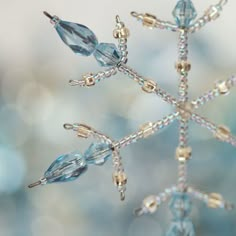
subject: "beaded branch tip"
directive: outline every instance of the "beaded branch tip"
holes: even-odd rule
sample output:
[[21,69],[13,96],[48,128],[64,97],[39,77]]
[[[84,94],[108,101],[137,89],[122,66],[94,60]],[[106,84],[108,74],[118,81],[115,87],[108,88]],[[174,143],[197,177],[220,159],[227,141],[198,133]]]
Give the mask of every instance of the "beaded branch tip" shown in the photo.
[[189,99],[188,88],[188,75],[191,70],[191,64],[188,59],[188,39],[190,33],[194,33],[202,28],[208,23],[218,18],[227,0],[221,0],[216,4],[209,7],[201,17],[197,19],[197,13],[191,0],[178,0],[173,12],[175,22],[164,21],[149,13],[142,14],[132,11],[131,15],[142,23],[144,27],[170,30],[179,34],[178,51],[178,58],[175,66],[179,79],[178,98],[176,98],[160,87],[154,79],[147,78],[141,75],[128,65],[128,57],[127,40],[130,35],[130,31],[118,15],[115,18],[116,27],[113,32],[113,36],[118,42],[118,46],[111,43],[100,43],[93,31],[83,25],[61,20],[56,16],[52,16],[46,12],[43,12],[50,20],[63,42],[76,54],[82,56],[93,56],[101,67],[106,68],[99,72],[88,73],[78,80],[74,79],[68,82],[72,86],[91,87],[108,78],[118,73],[126,76],[138,84],[143,92],[155,95],[173,107],[173,112],[161,120],[145,123],[135,132],[118,140],[114,140],[108,136],[85,124],[77,123],[65,123],[64,128],[75,132],[78,138],[91,138],[95,140],[83,154],[77,151],[59,156],[50,166],[39,181],[29,185],[29,189],[41,185],[59,182],[68,182],[76,179],[86,172],[90,165],[103,166],[108,160],[112,158],[114,170],[112,177],[112,181],[120,193],[121,200],[125,200],[125,193],[128,178],[124,171],[120,150],[133,143],[156,134],[162,129],[177,121],[179,125],[179,143],[176,149],[175,157],[178,162],[178,177],[174,186],[167,188],[160,194],[149,196],[143,200],[141,207],[135,210],[135,215],[140,216],[147,213],[155,213],[162,204],[168,201],[173,216],[173,220],[166,236],[194,236],[195,232],[190,216],[192,206],[191,199],[198,199],[211,208],[233,209],[233,204],[226,201],[220,194],[214,193],[206,194],[192,187],[187,183],[187,163],[192,157],[192,149],[189,145],[188,135],[190,122],[194,122],[210,131],[217,140],[228,143],[236,147],[236,137],[231,134],[230,129],[223,125],[217,125],[197,113],[198,108],[220,96],[228,95],[230,91],[236,84],[236,77],[232,76],[225,80],[217,81],[212,89],[195,99]]

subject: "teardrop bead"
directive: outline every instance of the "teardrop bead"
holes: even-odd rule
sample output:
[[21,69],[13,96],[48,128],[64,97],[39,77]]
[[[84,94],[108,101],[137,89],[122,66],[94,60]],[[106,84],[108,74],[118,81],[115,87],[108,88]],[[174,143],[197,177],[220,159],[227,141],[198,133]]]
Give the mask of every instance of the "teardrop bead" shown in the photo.
[[189,219],[186,219],[182,221],[172,221],[172,222],[168,231],[167,230],[166,236],[195,236],[195,232],[194,227],[192,223]]
[[102,165],[112,156],[112,152],[111,147],[109,144],[103,143],[94,143],[90,145],[90,146],[87,150],[84,155],[85,157],[86,162],[89,164]]
[[45,173],[44,175],[45,179],[46,177],[47,183],[64,182],[72,181],[76,179],[87,170],[87,164],[85,160],[83,155],[78,152],[74,152],[72,153],[63,155],[56,159],[51,165]]
[[73,52],[79,55],[88,56],[89,56],[94,52],[97,45],[98,45],[98,41],[94,33],[87,27],[83,25],[75,23],[59,20],[57,24],[56,23],[55,28],[63,42],[69,47],[73,50]]
[[172,13],[178,26],[181,27],[188,27],[193,20],[197,17],[197,13],[195,8],[191,0],[179,0],[176,5]]
[[100,43],[96,48],[95,52],[94,50],[94,55],[96,59],[100,65],[100,66],[104,67],[113,66],[117,65],[119,62],[121,57],[119,52],[115,44],[109,43]]

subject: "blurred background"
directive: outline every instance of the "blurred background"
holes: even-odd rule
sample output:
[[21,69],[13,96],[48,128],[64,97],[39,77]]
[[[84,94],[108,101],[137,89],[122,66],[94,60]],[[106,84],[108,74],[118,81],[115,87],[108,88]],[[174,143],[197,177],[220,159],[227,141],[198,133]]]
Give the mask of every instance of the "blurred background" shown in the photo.
[[[162,206],[155,215],[135,218],[132,213],[134,208],[138,207],[146,195],[155,194],[176,182],[177,172],[177,164],[173,156],[178,142],[178,127],[176,123],[158,135],[130,146],[122,151],[125,168],[129,178],[126,202],[120,203],[118,194],[111,181],[112,169],[111,162],[101,167],[91,167],[88,172],[76,181],[71,183],[50,185],[29,190],[26,185],[40,178],[52,161],[61,154],[76,150],[84,152],[92,140],[79,140],[73,133],[63,130],[63,124],[67,122],[84,122],[118,139],[136,130],[141,123],[158,120],[171,111],[171,107],[156,97],[141,92],[139,86],[121,74],[107,80],[90,89],[68,86],[68,79],[80,79],[82,75],[88,72],[96,72],[100,69],[93,57],[78,57],[63,44],[51,25],[42,13],[43,9],[66,20],[86,25],[93,30],[101,42],[116,42],[112,35],[115,24],[115,15],[118,14],[131,30],[129,41],[129,65],[148,78],[152,78],[168,91],[176,96],[178,79],[174,66],[177,56],[177,35],[171,32],[147,29],[130,16],[131,11],[152,13],[165,20],[173,20],[171,13],[177,1],[173,0],[120,1],[44,0],[39,1],[25,0],[0,0],[1,5],[0,16],[1,27],[0,48],[0,236],[7,236],[131,236],[150,236],[163,235],[171,220],[167,205]],[[198,33],[190,36],[190,59],[193,68],[190,75],[190,97],[195,98],[213,86],[214,80],[225,79],[235,72],[236,54],[235,1],[229,1],[220,19],[208,25]],[[218,142],[204,129],[192,124],[190,138],[193,149],[193,158],[189,164],[189,180],[193,186],[208,192],[220,192],[227,199],[236,204],[235,182],[236,178],[236,150],[229,145]],[[192,216],[198,236],[236,236],[236,213],[209,209],[199,202],[194,202]],[[232,92],[230,96],[218,98],[199,111],[218,124],[227,124],[236,135],[235,106],[236,93]],[[209,5],[217,2],[216,0],[194,1],[200,16]]]

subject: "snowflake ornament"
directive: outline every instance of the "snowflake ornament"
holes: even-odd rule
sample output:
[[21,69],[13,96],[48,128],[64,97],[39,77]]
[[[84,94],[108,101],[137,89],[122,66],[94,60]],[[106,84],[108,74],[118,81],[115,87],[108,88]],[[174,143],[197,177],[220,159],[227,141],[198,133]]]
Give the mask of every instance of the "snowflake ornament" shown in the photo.
[[94,56],[100,66],[107,69],[97,73],[88,73],[79,80],[70,80],[69,84],[73,86],[90,87],[118,73],[126,75],[141,86],[142,91],[148,94],[154,94],[173,107],[173,112],[169,115],[160,120],[143,124],[137,131],[119,140],[114,140],[108,136],[85,124],[76,123],[63,125],[65,129],[74,131],[81,138],[92,138],[97,140],[82,154],[78,151],[63,155],[56,159],[51,165],[40,180],[30,185],[30,188],[51,183],[64,182],[75,180],[87,171],[90,165],[103,166],[108,160],[112,159],[114,168],[113,181],[120,194],[121,200],[125,199],[127,179],[122,162],[120,150],[125,147],[142,139],[147,138],[176,121],[179,123],[179,143],[175,155],[179,165],[177,183],[157,195],[151,195],[144,199],[140,208],[135,210],[135,215],[152,214],[165,202],[170,201],[169,206],[173,215],[173,219],[166,236],[195,236],[194,228],[189,216],[191,211],[191,198],[197,199],[205,203],[209,208],[222,208],[228,210],[233,209],[233,205],[226,201],[219,193],[204,193],[188,184],[186,170],[188,162],[191,158],[192,150],[188,143],[188,135],[190,120],[210,131],[218,141],[226,142],[236,147],[236,137],[231,134],[230,129],[223,125],[217,125],[197,113],[197,109],[221,95],[228,95],[230,91],[236,84],[236,77],[232,76],[224,81],[217,81],[212,89],[196,99],[190,100],[188,94],[188,75],[191,69],[191,64],[188,60],[188,40],[189,34],[197,32],[208,23],[218,18],[227,0],[220,0],[217,4],[210,6],[201,17],[196,20],[197,13],[191,0],[179,0],[173,11],[175,23],[161,20],[150,14],[140,14],[134,11],[130,14],[145,26],[151,28],[156,28],[173,31],[179,34],[178,51],[179,58],[175,66],[179,77],[179,95],[177,99],[160,87],[155,81],[143,77],[132,68],[127,65],[128,61],[127,40],[129,36],[129,31],[118,15],[116,18],[116,27],[112,35],[118,40],[118,47],[111,43],[100,43],[94,33],[86,26],[61,20],[56,16],[52,16],[46,12],[43,12],[51,21],[63,42],[76,54],[84,56]]

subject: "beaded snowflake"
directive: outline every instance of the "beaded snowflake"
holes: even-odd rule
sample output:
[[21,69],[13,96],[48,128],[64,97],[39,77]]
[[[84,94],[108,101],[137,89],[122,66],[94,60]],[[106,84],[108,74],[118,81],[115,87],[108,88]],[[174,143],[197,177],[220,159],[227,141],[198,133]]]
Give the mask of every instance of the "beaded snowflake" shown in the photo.
[[90,29],[83,25],[60,20],[57,16],[52,16],[46,12],[43,12],[51,21],[63,42],[72,49],[75,54],[86,56],[93,55],[98,62],[100,66],[108,68],[103,71],[98,73],[91,73],[84,75],[81,80],[72,80],[68,83],[73,86],[90,87],[95,85],[101,81],[114,75],[119,72],[126,75],[134,81],[139,84],[144,92],[156,95],[174,108],[173,113],[155,122],[149,122],[142,125],[137,132],[131,134],[117,141],[87,125],[78,123],[64,125],[65,130],[74,130],[80,138],[93,138],[98,141],[91,144],[91,145],[84,154],[77,152],[66,154],[61,156],[54,161],[38,182],[29,185],[30,188],[51,183],[72,181],[78,178],[81,174],[85,173],[90,165],[95,165],[102,166],[107,160],[112,159],[114,168],[113,181],[120,194],[121,200],[125,200],[125,194],[127,181],[127,177],[124,170],[120,153],[120,149],[154,134],[175,121],[179,121],[179,144],[176,150],[176,158],[179,164],[177,183],[173,186],[165,189],[161,194],[149,196],[143,200],[141,207],[134,211],[137,217],[147,213],[153,213],[165,202],[170,200],[170,209],[173,215],[173,219],[166,236],[194,236],[195,233],[193,225],[189,217],[191,210],[191,198],[197,199],[205,203],[211,208],[223,208],[229,210],[233,208],[232,204],[224,200],[220,194],[214,193],[207,194],[192,187],[187,182],[186,168],[192,154],[192,150],[188,143],[188,139],[189,121],[192,121],[203,127],[208,129],[217,139],[223,142],[227,142],[236,147],[236,139],[225,125],[217,125],[196,113],[198,108],[203,105],[221,95],[227,95],[232,87],[236,85],[236,78],[233,76],[226,80],[217,82],[213,89],[194,100],[190,100],[188,96],[188,75],[191,69],[191,65],[188,59],[188,35],[199,30],[209,22],[215,20],[219,17],[223,7],[227,2],[227,0],[220,0],[216,5],[211,5],[207,11],[201,17],[196,20],[197,14],[193,4],[191,0],[179,0],[176,5],[173,11],[175,23],[159,20],[153,15],[147,13],[143,14],[132,12],[132,16],[142,22],[143,25],[150,28],[156,28],[168,30],[179,33],[178,51],[179,57],[175,66],[180,77],[179,84],[179,97],[175,98],[160,87],[155,81],[145,78],[137,73],[135,70],[127,66],[128,59],[127,42],[129,31],[121,20],[119,16],[116,16],[116,28],[113,33],[114,37],[118,40],[118,48],[113,43],[99,43],[96,36]]

